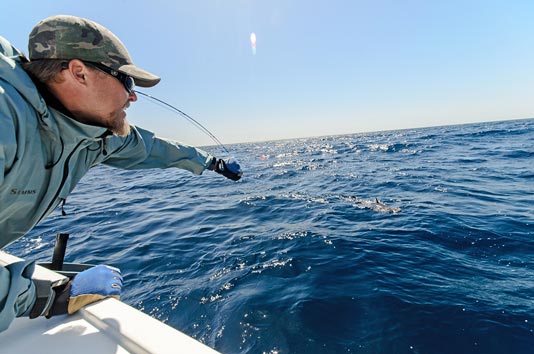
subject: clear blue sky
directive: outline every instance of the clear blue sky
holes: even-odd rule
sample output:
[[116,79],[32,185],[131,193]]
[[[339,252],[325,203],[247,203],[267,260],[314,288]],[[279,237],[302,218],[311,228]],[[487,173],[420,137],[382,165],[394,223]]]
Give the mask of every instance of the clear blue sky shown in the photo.
[[[235,1],[227,0],[185,1],[139,0],[39,1],[3,1],[0,5],[0,33],[27,54],[27,35],[40,19],[57,14],[69,14],[89,18],[112,30],[126,45],[136,64],[161,76],[162,82],[146,92],[168,101],[201,122],[225,143],[280,139],[532,117],[534,108],[534,1],[483,1],[381,0],[323,1],[303,0]],[[129,110],[129,120],[164,136],[197,145],[211,144],[210,140],[184,120],[141,98]],[[250,36],[253,31],[257,37],[256,55],[252,52]]]

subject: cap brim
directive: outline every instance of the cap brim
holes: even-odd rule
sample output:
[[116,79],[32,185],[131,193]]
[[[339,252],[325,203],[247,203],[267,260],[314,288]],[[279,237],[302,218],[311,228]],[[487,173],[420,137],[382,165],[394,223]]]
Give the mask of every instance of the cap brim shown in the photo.
[[139,68],[132,64],[127,65],[123,65],[118,68],[118,71],[122,72],[134,78],[136,86],[143,87],[150,87],[154,86],[162,80],[157,76],[149,72]]

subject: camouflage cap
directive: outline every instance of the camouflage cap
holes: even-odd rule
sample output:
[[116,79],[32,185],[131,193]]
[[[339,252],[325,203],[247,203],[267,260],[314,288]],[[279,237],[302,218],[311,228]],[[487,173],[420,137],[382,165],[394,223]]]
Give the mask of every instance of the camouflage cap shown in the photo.
[[136,85],[142,87],[152,87],[160,81],[159,77],[135,66],[124,44],[110,31],[104,27],[90,20],[78,17],[66,15],[57,15],[42,20],[35,26],[29,36],[29,60],[50,59],[79,59],[83,61],[96,62],[133,77]]

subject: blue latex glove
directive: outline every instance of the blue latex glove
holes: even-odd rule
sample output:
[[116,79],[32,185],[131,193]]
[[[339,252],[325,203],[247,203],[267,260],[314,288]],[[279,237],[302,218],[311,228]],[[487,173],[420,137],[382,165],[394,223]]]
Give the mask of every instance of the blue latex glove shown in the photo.
[[214,157],[208,169],[213,170],[218,173],[226,177],[235,181],[239,180],[243,174],[239,163],[236,158],[231,157],[226,160],[218,159]]
[[100,300],[107,297],[112,297],[119,298],[121,292],[123,279],[119,269],[112,267],[103,265],[99,265],[84,271],[75,276],[71,283],[70,290],[70,297],[68,305],[68,314],[74,313],[87,304]]

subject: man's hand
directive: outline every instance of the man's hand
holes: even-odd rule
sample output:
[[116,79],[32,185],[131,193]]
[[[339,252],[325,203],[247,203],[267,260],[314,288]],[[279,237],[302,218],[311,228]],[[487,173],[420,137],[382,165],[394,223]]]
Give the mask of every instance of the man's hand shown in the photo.
[[239,162],[235,158],[231,157],[225,161],[221,159],[218,159],[214,157],[211,163],[208,167],[209,170],[212,170],[232,180],[236,181],[240,179],[243,173],[240,166]]

